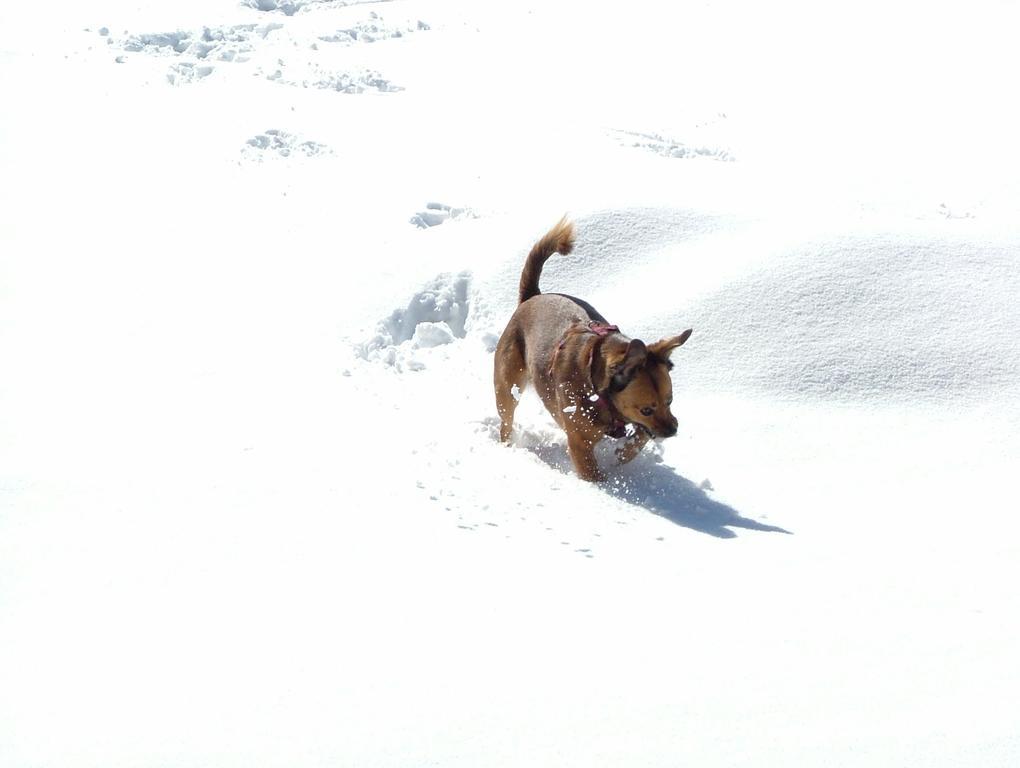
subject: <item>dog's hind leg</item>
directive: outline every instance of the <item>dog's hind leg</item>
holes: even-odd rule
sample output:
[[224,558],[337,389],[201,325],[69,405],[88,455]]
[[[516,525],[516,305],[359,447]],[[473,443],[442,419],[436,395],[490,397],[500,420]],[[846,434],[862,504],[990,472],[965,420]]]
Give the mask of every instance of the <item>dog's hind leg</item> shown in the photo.
[[497,410],[501,421],[500,430],[500,442],[508,442],[511,435],[515,410],[520,396],[527,382],[527,372],[524,356],[523,346],[519,339],[505,336],[499,340],[495,354],[494,371],[494,385]]

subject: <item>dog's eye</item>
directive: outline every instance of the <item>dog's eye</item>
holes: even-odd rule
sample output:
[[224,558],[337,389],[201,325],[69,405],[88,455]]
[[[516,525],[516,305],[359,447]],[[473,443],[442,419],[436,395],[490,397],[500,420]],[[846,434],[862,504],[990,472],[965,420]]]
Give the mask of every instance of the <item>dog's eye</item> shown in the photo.
[[651,407],[645,407],[641,409],[641,414],[645,416],[650,416],[654,413],[654,409]]
[[672,404],[673,400],[673,398],[671,397],[667,399],[666,404],[668,406],[670,406]]

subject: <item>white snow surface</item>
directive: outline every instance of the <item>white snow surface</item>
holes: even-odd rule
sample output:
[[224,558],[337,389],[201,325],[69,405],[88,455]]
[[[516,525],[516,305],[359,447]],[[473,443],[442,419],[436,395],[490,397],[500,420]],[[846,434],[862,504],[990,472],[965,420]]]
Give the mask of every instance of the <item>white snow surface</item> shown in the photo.
[[[1020,763],[1020,551],[1015,476],[1020,448],[1020,128],[1015,93],[1017,8],[1013,3],[654,3],[278,0],[9,2],[0,9],[0,767],[9,768],[412,766],[1014,766]],[[493,347],[513,309],[523,256],[565,211],[578,223],[576,252],[549,260],[541,287],[583,297],[629,334],[649,341],[694,327],[673,373],[680,433],[616,468],[610,439],[599,450],[609,481],[587,485],[572,474],[562,433],[529,390],[523,393],[512,446],[500,446],[491,386]]]

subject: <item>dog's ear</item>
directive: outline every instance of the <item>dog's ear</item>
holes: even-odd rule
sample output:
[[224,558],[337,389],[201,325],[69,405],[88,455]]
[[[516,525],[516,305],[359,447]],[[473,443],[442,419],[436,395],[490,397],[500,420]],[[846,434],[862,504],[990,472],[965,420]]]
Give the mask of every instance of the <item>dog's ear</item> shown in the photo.
[[649,351],[640,339],[633,339],[629,343],[621,360],[613,364],[610,370],[611,377],[610,382],[610,391],[615,392],[622,391],[633,379],[637,371],[645,362]]
[[673,350],[683,345],[692,334],[692,329],[688,329],[677,336],[663,339],[648,346],[648,353],[667,362]]

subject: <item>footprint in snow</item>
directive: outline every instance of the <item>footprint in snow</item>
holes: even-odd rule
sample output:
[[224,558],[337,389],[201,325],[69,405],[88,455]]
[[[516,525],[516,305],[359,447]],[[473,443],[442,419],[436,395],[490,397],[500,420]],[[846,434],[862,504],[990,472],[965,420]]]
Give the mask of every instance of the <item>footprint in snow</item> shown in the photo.
[[247,140],[242,152],[247,158],[257,162],[262,162],[264,158],[274,156],[287,158],[293,155],[301,155],[307,157],[313,157],[325,154],[332,154],[332,150],[326,145],[310,140],[303,140],[299,137],[277,129],[270,129]]
[[289,81],[282,75],[278,78],[270,78],[287,85],[298,85],[349,94],[359,94],[371,91],[390,93],[404,90],[402,86],[397,85],[382,76],[379,72],[372,70],[362,70],[358,71],[344,71],[322,72],[317,76],[299,83],[295,81]]
[[646,150],[665,157],[686,159],[705,158],[720,161],[730,162],[735,159],[728,151],[719,147],[692,145],[656,134],[617,130],[615,132],[624,145]]
[[[127,53],[139,53],[150,56],[171,58],[176,60],[169,68],[167,76],[168,82],[174,85],[191,83],[209,76],[214,70],[214,65],[220,63],[240,63],[247,62],[259,43],[275,30],[282,28],[282,24],[244,24],[219,27],[203,27],[198,30],[178,30],[169,32],[129,35],[122,40],[115,40],[106,33],[108,44],[118,47]],[[126,57],[122,55],[115,58],[118,63],[126,63]]]
[[332,34],[319,36],[319,40],[327,43],[345,45],[352,45],[358,43],[368,43],[397,38],[420,31],[427,31],[431,28],[426,22],[419,20],[412,24],[394,25],[386,22],[376,12],[371,12],[367,20],[360,21],[349,27],[338,30]]
[[436,202],[430,202],[426,204],[425,209],[416,213],[410,218],[409,223],[421,229],[428,229],[454,219],[467,218],[477,218],[476,214],[469,208],[458,208]]
[[[105,35],[108,44],[122,48],[126,52],[177,59],[170,67],[167,77],[170,84],[179,85],[203,79],[213,72],[214,64],[223,63],[241,64],[250,61],[261,45],[273,32],[284,28],[284,24],[276,22],[262,25],[248,24],[133,35],[117,42]],[[400,91],[404,89],[376,71],[368,69],[337,70],[313,60],[295,63],[277,59],[276,65],[258,66],[254,72],[271,81],[286,85],[335,91],[348,94],[375,92],[387,93]],[[366,30],[375,29],[381,38],[398,36],[399,29],[380,26],[370,21],[363,24]],[[356,24],[350,31],[356,37],[363,36]],[[118,63],[125,63],[124,57],[117,57]]]

